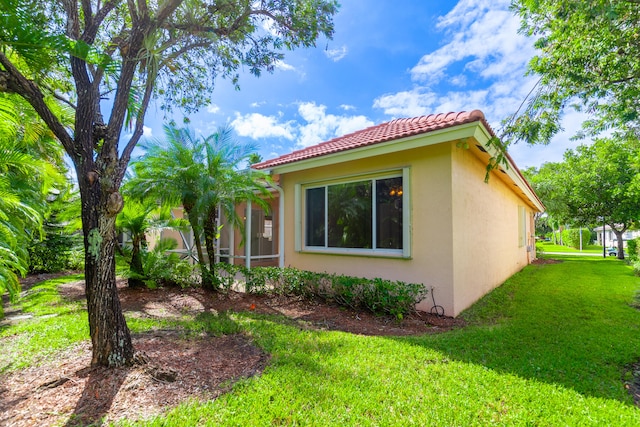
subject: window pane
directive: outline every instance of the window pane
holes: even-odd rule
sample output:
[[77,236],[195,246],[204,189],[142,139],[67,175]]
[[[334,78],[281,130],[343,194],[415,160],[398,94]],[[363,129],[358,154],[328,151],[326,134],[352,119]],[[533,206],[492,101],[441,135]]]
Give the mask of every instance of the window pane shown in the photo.
[[306,246],[325,246],[325,187],[306,189]]
[[402,196],[403,192],[402,183],[402,177],[376,180],[377,220],[377,235],[376,248],[383,249],[403,249],[403,231]]
[[328,247],[357,248],[372,248],[372,181],[357,182],[328,186],[328,219],[327,223],[328,233]]

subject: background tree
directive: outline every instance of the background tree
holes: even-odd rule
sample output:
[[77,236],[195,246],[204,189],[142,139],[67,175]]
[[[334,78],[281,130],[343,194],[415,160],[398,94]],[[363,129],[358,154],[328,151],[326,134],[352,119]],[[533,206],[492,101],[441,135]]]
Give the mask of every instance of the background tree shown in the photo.
[[[241,171],[237,169],[248,161],[253,151],[253,146],[239,144],[234,141],[228,128],[222,128],[207,138],[198,138],[188,129],[165,126],[166,141],[158,141],[144,146],[146,154],[132,164],[135,175],[127,184],[127,189],[138,198],[151,198],[171,207],[182,206],[193,231],[198,261],[201,270],[203,287],[214,288],[213,275],[215,271],[215,242],[218,236],[217,217],[220,208],[231,225],[237,225],[242,221],[236,211],[237,203],[251,200],[264,208],[268,208],[265,199],[269,194],[265,187],[259,183],[259,179],[267,179],[263,173],[256,171]],[[205,247],[201,247],[204,239]]]
[[536,217],[536,223],[543,222],[549,227],[553,237],[553,241],[557,242],[561,240],[561,236],[556,236],[556,233],[562,225],[572,223],[574,219],[569,214],[567,205],[568,189],[564,177],[567,172],[566,165],[562,163],[556,163],[548,162],[537,168],[530,168],[522,171],[523,173],[534,189],[542,201],[546,208],[543,216]]
[[27,272],[29,265],[29,255],[27,249],[33,241],[41,238],[43,220],[50,208],[48,200],[52,193],[64,184],[62,153],[57,144],[52,146],[53,138],[32,111],[24,110],[25,103],[0,94],[0,289],[0,294],[8,291],[11,297],[15,296],[19,288],[18,274],[23,275]]
[[[119,190],[132,152],[142,135],[145,114],[152,98],[157,97],[164,108],[176,106],[190,110],[207,103],[217,76],[230,77],[237,85],[239,68],[244,67],[257,76],[263,70],[270,71],[283,56],[282,49],[313,45],[321,34],[331,37],[333,30],[332,17],[337,8],[336,0],[249,0],[212,2],[201,0],[164,0],[155,2],[114,0],[64,0],[60,1],[2,0],[0,11],[0,92],[12,93],[25,99],[43,120],[64,148],[74,165],[81,197],[85,258],[85,278],[90,331],[93,352],[91,365],[118,366],[134,362],[134,351],[116,291],[114,250],[115,244],[115,219],[124,204]],[[68,127],[57,112],[62,104],[74,110],[74,123]],[[130,135],[123,135],[123,125],[128,122],[133,127]]]
[[506,124],[505,139],[523,140],[530,143],[547,143],[561,129],[560,122],[566,107],[589,113],[591,118],[584,124],[584,131],[594,135],[605,129],[614,128],[628,137],[637,137],[640,127],[640,118],[637,107],[640,102],[640,2],[629,0],[616,1],[604,0],[514,0],[511,7],[521,18],[523,33],[536,38],[537,55],[529,62],[530,73],[539,77],[539,81],[525,109]]
[[616,235],[618,248],[618,259],[624,259],[623,246],[623,234],[632,224],[640,219],[640,188],[637,184],[639,171],[637,162],[640,148],[637,140],[629,141],[610,140],[600,139],[592,145],[583,145],[572,151],[565,152],[565,163],[567,171],[563,178],[567,191],[567,208],[569,215],[580,224],[601,224],[605,222]]

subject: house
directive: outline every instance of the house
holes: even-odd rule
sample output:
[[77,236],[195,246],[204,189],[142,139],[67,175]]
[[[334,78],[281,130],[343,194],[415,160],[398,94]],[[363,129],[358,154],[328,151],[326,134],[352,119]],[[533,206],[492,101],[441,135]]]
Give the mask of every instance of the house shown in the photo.
[[446,315],[455,316],[535,259],[534,214],[544,210],[542,203],[509,156],[485,181],[487,166],[495,150],[489,141],[496,137],[480,110],[468,112],[438,114],[406,119],[398,119],[349,134],[251,166],[269,173],[276,184],[273,189],[272,209],[267,213],[249,206],[238,207],[245,218],[246,244],[240,249],[241,236],[229,227],[217,255],[248,266],[272,264],[314,271],[425,284],[434,293],[417,305],[417,309],[427,311],[436,303],[444,308]]
[[[596,243],[599,245],[604,245],[608,247],[617,247],[617,237],[614,232],[609,225],[605,225],[603,234],[603,226],[599,226],[594,228],[593,230],[596,234]],[[640,237],[640,230],[626,230],[623,234],[623,244],[625,248],[627,245],[627,241],[635,239]],[[618,228],[618,225],[615,226]]]

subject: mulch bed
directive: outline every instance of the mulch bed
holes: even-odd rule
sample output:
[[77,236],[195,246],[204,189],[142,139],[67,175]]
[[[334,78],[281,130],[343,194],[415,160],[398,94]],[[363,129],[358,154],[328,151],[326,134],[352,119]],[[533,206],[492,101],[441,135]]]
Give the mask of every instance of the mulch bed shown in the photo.
[[[208,335],[186,338],[172,329],[133,335],[134,345],[144,363],[128,368],[111,369],[90,367],[91,350],[89,341],[82,342],[51,358],[43,359],[39,365],[0,376],[0,425],[12,427],[58,425],[72,426],[104,423],[121,419],[143,419],[157,415],[189,399],[210,400],[229,390],[235,381],[260,374],[269,362],[269,356],[241,334],[217,337]],[[124,281],[119,281],[119,293],[123,309],[131,316],[150,318],[174,318],[206,312],[249,311],[281,315],[302,329],[337,330],[366,335],[414,335],[441,332],[465,326],[463,320],[422,313],[408,315],[400,322],[393,318],[294,297],[249,295],[240,293],[219,294],[196,288],[129,289]],[[84,300],[84,281],[78,281],[59,286],[62,297],[72,300]],[[5,322],[24,321],[24,316],[5,300]],[[23,280],[23,292],[39,281],[53,278],[57,275],[34,275]],[[0,339],[0,346],[9,341],[11,337]]]

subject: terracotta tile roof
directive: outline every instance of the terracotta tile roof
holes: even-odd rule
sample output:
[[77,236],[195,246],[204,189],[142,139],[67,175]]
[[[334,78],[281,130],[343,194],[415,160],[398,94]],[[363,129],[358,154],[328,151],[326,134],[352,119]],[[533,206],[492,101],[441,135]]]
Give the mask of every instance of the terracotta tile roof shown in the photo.
[[477,121],[481,121],[493,136],[494,135],[483,114],[480,110],[474,110],[470,112],[455,112],[434,114],[412,118],[402,118],[367,128],[312,146],[286,154],[251,166],[256,169],[266,169],[308,159],[394,140]]

